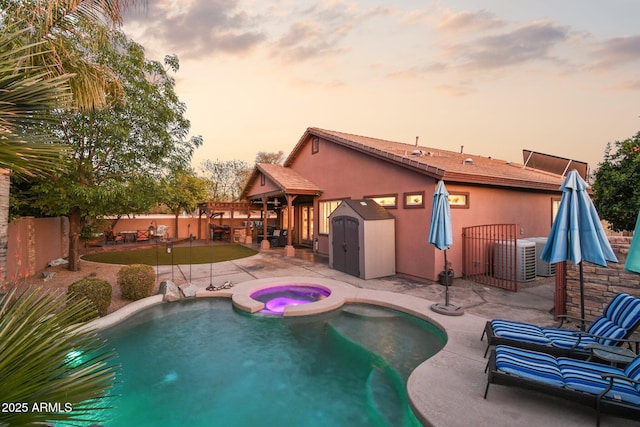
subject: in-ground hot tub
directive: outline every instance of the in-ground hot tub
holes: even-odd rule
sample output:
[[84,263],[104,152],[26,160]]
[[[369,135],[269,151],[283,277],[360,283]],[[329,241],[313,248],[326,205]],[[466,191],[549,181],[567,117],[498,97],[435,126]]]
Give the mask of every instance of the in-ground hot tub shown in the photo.
[[277,285],[256,291],[251,294],[251,298],[264,303],[264,308],[258,312],[262,313],[274,315],[283,315],[287,306],[295,306],[312,303],[326,299],[331,295],[331,291],[326,288],[309,284],[302,284],[293,283],[289,284]]
[[235,307],[247,312],[276,316],[300,316],[320,313],[336,309],[342,306],[345,302],[344,286],[337,285],[326,286],[308,279],[304,280],[290,280],[284,279],[278,282],[257,280],[249,287],[244,287],[242,283],[234,289],[232,296],[233,302]]

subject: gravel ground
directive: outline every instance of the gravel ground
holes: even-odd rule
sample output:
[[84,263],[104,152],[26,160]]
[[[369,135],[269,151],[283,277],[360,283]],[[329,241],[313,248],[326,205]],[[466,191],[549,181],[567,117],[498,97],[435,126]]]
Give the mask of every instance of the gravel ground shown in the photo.
[[[123,266],[117,265],[90,262],[81,260],[80,265],[80,270],[75,272],[69,271],[65,265],[50,267],[30,277],[23,280],[18,283],[20,289],[33,288],[37,288],[49,292],[60,292],[65,294],[69,285],[83,278],[93,276],[108,281],[112,286],[112,302],[108,310],[109,313],[113,312],[131,302],[122,298],[117,282],[117,273]],[[42,275],[46,273],[54,273],[53,278],[46,278]]]

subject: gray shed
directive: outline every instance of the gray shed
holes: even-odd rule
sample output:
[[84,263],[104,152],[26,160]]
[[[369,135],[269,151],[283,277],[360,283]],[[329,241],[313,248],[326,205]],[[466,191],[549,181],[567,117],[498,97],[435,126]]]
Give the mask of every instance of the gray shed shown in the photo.
[[369,279],[396,274],[395,257],[395,219],[393,215],[374,201],[369,199],[363,200],[344,200],[332,213],[329,217],[330,230],[329,235],[330,246],[329,255],[329,267],[365,279]]

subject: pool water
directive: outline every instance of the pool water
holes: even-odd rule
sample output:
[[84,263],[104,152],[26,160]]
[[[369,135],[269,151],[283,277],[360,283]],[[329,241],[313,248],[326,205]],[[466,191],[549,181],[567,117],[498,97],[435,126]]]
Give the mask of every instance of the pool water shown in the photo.
[[288,318],[253,315],[234,309],[227,299],[204,299],[154,306],[102,333],[117,351],[120,374],[112,397],[107,403],[116,406],[101,413],[104,427],[121,426],[230,426],[278,425],[302,427],[323,426],[420,426],[407,404],[405,385],[409,374],[416,366],[443,348],[446,338],[441,331],[429,323],[395,311],[364,305],[348,305],[344,308],[319,315]]

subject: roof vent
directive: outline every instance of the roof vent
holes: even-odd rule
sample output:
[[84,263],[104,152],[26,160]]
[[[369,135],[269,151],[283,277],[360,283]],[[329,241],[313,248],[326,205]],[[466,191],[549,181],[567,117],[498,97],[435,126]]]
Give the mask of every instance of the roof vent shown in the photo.
[[474,163],[472,158],[466,158],[463,163],[466,165],[467,164],[472,165]]

